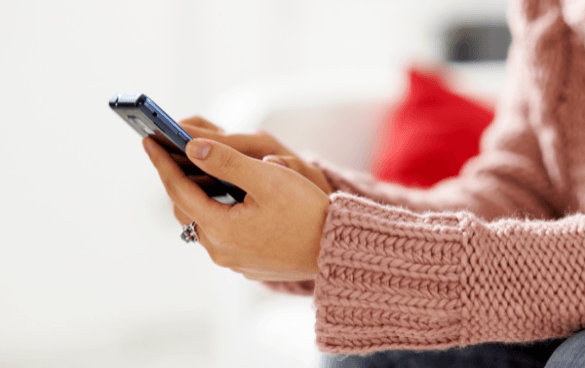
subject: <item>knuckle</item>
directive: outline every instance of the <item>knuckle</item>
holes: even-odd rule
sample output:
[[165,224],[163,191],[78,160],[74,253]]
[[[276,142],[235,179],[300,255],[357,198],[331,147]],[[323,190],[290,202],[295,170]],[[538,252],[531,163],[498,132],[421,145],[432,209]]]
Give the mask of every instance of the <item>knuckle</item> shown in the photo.
[[267,155],[263,157],[263,161],[270,162],[284,167],[288,167],[288,163],[280,156],[274,155]]
[[265,188],[267,192],[274,193],[279,193],[286,190],[285,180],[280,176],[278,175],[273,175],[264,179],[264,188]]
[[221,172],[225,174],[230,173],[236,168],[236,157],[232,152],[225,150],[221,150],[219,154],[216,158],[217,162],[217,166]]
[[322,171],[316,166],[311,164],[306,166],[308,171],[312,172],[313,174],[317,176],[322,175]]
[[301,168],[302,168],[302,164],[300,160],[293,156],[286,156],[282,158],[284,159],[282,160],[286,161],[289,167],[290,168],[295,171],[300,172]]

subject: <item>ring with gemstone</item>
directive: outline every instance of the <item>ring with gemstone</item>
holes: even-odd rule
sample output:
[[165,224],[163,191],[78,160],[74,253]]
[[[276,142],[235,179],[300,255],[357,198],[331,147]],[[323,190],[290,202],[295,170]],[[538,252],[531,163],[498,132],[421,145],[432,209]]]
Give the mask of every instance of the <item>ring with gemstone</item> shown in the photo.
[[196,224],[194,221],[189,224],[183,226],[183,230],[181,234],[181,238],[187,243],[192,242],[198,242],[198,236],[196,230]]

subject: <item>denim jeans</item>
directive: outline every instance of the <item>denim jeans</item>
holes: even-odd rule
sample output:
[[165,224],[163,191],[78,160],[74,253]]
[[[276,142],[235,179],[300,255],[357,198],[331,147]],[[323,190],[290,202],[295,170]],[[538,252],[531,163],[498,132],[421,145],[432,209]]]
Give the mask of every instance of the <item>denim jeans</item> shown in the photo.
[[572,368],[585,367],[585,331],[581,331],[568,339],[558,339],[541,341],[530,344],[515,344],[489,343],[461,348],[454,348],[442,351],[417,352],[409,351],[388,351],[365,355],[326,355],[321,358],[321,368],[427,368],[436,367],[477,368],[492,367],[496,368],[521,367]]
[[572,336],[564,342],[555,350],[547,363],[545,368],[574,368],[585,367],[585,329]]

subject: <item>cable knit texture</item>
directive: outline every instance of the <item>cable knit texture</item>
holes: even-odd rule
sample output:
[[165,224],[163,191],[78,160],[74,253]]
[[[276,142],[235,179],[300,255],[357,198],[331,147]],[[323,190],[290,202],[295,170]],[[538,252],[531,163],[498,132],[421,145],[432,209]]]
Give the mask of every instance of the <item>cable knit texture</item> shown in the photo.
[[318,343],[322,349],[331,352],[368,352],[391,349],[436,349],[492,341],[514,342],[566,336],[585,326],[585,251],[585,217],[572,216],[555,222],[508,220],[485,223],[469,213],[434,213],[418,214],[394,207],[381,205],[345,194],[336,194],[332,198],[324,233],[319,265],[321,272],[316,282],[317,325]]
[[429,190],[418,190],[376,181],[368,175],[341,171],[329,165],[320,165],[337,193],[332,196],[324,229],[319,264],[321,271],[315,283],[315,303],[317,307],[317,341],[321,350],[337,353],[360,353],[392,349],[437,349],[487,342],[525,342],[554,337],[565,337],[585,327],[585,167],[585,17],[583,1],[524,0],[511,3],[510,22],[514,37],[509,63],[511,81],[499,106],[495,121],[483,136],[480,155],[466,164],[459,177],[443,181]]
[[336,193],[332,195],[323,232],[319,261],[320,273],[315,281],[314,292],[317,311],[317,342],[321,350],[334,353],[361,353],[393,349],[440,349],[486,342],[526,342],[555,337],[565,337],[585,327],[585,77],[585,0],[519,0],[511,2],[510,19],[513,41],[509,56],[510,83],[498,107],[495,120],[482,137],[480,154],[465,165],[458,177],[443,181],[426,191],[376,181],[370,175],[341,171],[328,164],[319,164]]

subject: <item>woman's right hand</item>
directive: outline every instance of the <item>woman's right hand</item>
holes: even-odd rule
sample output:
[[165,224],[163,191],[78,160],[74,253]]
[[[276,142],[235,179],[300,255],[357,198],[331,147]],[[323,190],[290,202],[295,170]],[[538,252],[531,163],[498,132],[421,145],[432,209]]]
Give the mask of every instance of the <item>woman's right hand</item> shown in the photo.
[[283,166],[295,171],[310,180],[328,195],[334,191],[320,169],[316,166],[305,162],[284,146],[268,133],[262,132],[251,134],[224,134],[223,130],[210,122],[200,117],[191,117],[180,122],[179,125],[194,138],[206,138],[223,143],[244,154],[251,157]]
[[[268,162],[280,165],[288,168],[300,174],[312,182],[323,191],[327,195],[331,194],[333,190],[322,172],[317,166],[306,163],[292,152],[285,147],[273,137],[267,133],[261,131],[253,134],[224,134],[223,130],[205,119],[196,116],[180,121],[179,125],[194,138],[207,138],[225,144],[238,151],[248,156]],[[173,203],[173,210],[175,218],[183,225],[187,224],[193,221],[190,217],[181,210],[177,204]],[[193,167],[193,164],[186,156],[177,154],[170,154],[171,158],[180,166],[184,167]],[[197,182],[200,178],[196,176],[188,176],[192,181]]]

